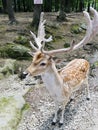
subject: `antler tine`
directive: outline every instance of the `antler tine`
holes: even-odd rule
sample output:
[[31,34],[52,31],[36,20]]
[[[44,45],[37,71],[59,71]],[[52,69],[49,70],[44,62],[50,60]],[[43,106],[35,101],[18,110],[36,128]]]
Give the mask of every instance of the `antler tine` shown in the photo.
[[43,20],[44,13],[42,12],[40,17],[39,28],[38,29],[37,42],[39,49],[42,49],[40,48],[44,45],[40,43],[44,42],[45,45],[45,42],[49,42],[52,41],[52,36],[50,36],[50,37],[46,39],[45,36],[46,35],[45,32],[45,24],[46,20]]
[[31,30],[30,32],[36,42],[36,36]]
[[[36,44],[37,42],[37,38],[35,34],[31,31],[30,32],[33,37],[35,41]],[[37,51],[38,49],[34,46],[32,42],[30,40],[30,43],[31,47]]]
[[[38,49],[32,44],[30,40],[30,44],[32,48],[36,50],[37,49],[37,51],[39,49],[40,50],[42,46],[41,43],[41,42],[45,40],[43,38],[45,37],[45,33],[44,29],[45,19],[43,22],[43,17],[44,13],[42,11],[40,18],[40,20],[38,30],[38,35],[36,36],[31,30],[30,32],[34,39],[36,44],[37,44],[38,48]],[[36,49],[35,49],[35,48],[36,48]]]
[[38,50],[33,44],[30,40],[29,42],[30,44],[33,49],[37,51]]
[[[50,51],[46,51],[42,50],[43,53],[46,54],[51,55],[59,53],[69,52],[69,51],[73,50],[75,43],[74,39],[70,44],[70,47],[66,48],[59,49]],[[42,49],[43,49],[43,48],[42,47]]]

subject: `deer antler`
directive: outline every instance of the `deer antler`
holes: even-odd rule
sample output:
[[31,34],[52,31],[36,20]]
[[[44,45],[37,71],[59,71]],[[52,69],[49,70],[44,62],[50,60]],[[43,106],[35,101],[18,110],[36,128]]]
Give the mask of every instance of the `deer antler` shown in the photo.
[[[43,46],[45,43],[45,42],[49,42],[52,41],[52,36],[50,36],[47,40],[45,37],[45,25],[44,25],[46,21],[47,20],[43,20],[44,13],[42,11],[40,18],[40,20],[38,30],[38,35],[37,36],[32,32],[30,30],[30,32],[34,39],[38,47],[39,48],[34,47],[34,46],[30,40],[30,43],[31,47],[36,50],[40,50]],[[42,44],[43,41],[44,44]]]
[[88,24],[88,25],[85,37],[84,36],[83,40],[81,40],[78,44],[74,46],[73,50],[74,50],[81,47],[82,46],[86,44],[90,41],[91,41],[94,36],[98,33],[98,12],[94,9],[91,7],[90,6],[90,10],[94,15],[94,16],[93,20],[91,20],[89,15],[88,12],[85,11],[83,12],[85,17]]
[[[92,21],[89,14],[89,13],[85,11],[83,12],[86,19],[88,26],[87,24],[87,29],[85,37],[77,44],[75,46],[73,43],[73,48],[70,49],[71,50],[75,50],[81,47],[86,44],[90,41],[91,41],[94,36],[98,33],[98,12],[94,9],[91,7],[90,6],[90,10],[94,15],[94,17]],[[50,55],[58,53],[61,53],[69,51],[69,49],[70,48],[65,48],[65,50],[63,49],[59,49],[51,51],[43,51],[43,53]]]
[[43,45],[40,43],[44,42],[43,43],[52,41],[52,36],[51,36],[47,39],[45,39],[45,30],[44,23],[45,25],[45,20],[43,20],[43,17],[44,13],[41,13],[40,21],[39,26],[38,32],[38,36],[36,38],[36,36],[32,31],[31,33],[38,47],[38,49],[30,42],[31,45],[35,50],[40,50],[44,53],[50,55],[58,53],[62,53],[67,52],[73,50],[75,50],[81,47],[86,44],[90,41],[91,41],[94,36],[98,33],[98,12],[94,9],[91,7],[90,6],[90,10],[94,15],[94,17],[92,21],[89,14],[87,11],[85,11],[83,12],[87,22],[87,27],[86,34],[82,40],[77,44],[73,44],[76,42],[73,41],[70,45],[70,47],[66,48],[60,49],[49,51],[47,51],[43,50]]

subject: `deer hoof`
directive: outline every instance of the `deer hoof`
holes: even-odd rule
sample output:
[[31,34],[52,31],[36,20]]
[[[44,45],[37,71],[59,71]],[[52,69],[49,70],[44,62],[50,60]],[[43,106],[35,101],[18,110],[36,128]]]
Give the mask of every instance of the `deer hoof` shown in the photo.
[[56,123],[57,122],[52,122],[52,125],[55,125]]
[[89,102],[90,98],[89,97],[86,98]]
[[64,123],[59,123],[59,129],[63,124]]

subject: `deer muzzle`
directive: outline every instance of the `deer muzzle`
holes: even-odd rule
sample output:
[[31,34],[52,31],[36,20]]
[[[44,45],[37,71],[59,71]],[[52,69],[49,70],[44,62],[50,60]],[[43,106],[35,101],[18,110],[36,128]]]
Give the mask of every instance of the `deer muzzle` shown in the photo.
[[29,76],[29,73],[27,72],[22,72],[19,76],[20,79],[22,80],[26,78],[28,74]]

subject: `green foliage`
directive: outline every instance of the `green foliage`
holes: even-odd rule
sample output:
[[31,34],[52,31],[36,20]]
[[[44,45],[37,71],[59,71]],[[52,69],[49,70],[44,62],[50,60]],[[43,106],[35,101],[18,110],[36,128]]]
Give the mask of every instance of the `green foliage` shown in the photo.
[[70,44],[69,43],[65,43],[64,46],[66,48],[70,47]]
[[95,67],[98,67],[98,62],[97,60],[94,64]]
[[19,43],[20,44],[25,45],[29,43],[29,39],[28,41],[27,37],[23,36],[19,35],[21,36],[17,36],[14,41],[15,43]]
[[[13,96],[9,96],[11,97],[4,97],[0,98],[0,130],[8,130],[6,129],[11,130],[16,130],[16,128],[21,118],[22,114],[21,112],[23,107],[24,107],[24,103],[25,103],[23,99],[23,98],[19,100],[18,100]],[[4,122],[6,123],[1,123]],[[21,98],[20,96],[19,98]],[[20,105],[21,103],[21,107]]]
[[30,49],[22,45],[14,44],[10,43],[5,46],[0,47],[0,57],[7,57],[17,59],[29,59],[30,57],[31,56],[27,53],[31,50]]
[[76,24],[73,24],[71,27],[71,32],[76,34],[80,34],[79,33],[83,32],[83,30],[80,25]]
[[27,103],[26,102],[22,109],[22,113],[23,112],[29,109],[30,107],[31,106]]
[[0,0],[0,7],[2,7],[2,0]]

